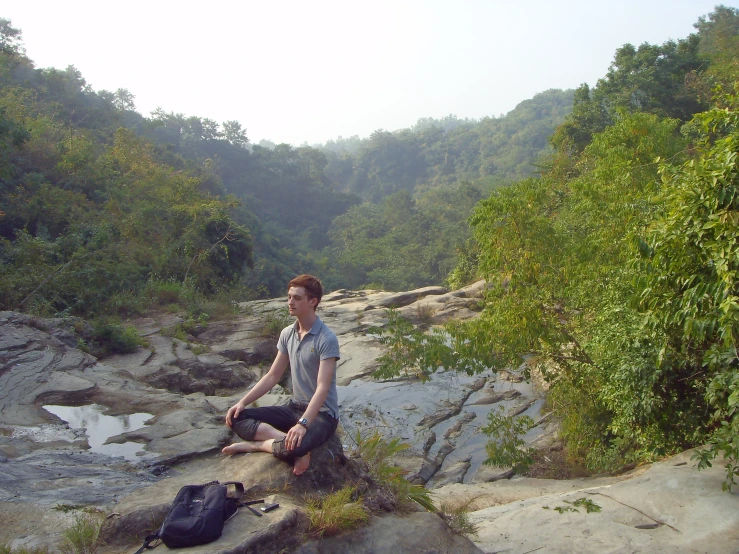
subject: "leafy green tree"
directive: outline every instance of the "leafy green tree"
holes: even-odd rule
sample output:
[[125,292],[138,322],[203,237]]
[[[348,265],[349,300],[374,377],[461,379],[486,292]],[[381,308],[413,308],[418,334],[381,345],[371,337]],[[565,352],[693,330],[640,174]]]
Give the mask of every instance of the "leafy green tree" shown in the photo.
[[[710,431],[711,448],[699,453],[703,467],[720,453],[726,456],[727,487],[731,488],[739,471],[739,357],[737,349],[739,338],[739,167],[736,162],[739,151],[739,98],[731,96],[721,99],[731,109],[715,109],[699,115],[691,124],[695,146],[699,151],[697,158],[677,167],[667,162],[662,165],[664,205],[648,230],[637,282],[638,306],[646,314],[645,326],[659,347],[658,363],[654,371],[663,375],[662,386],[668,385],[676,398],[671,407],[677,417],[684,417],[677,410],[682,409],[695,424],[695,440],[702,441]],[[680,403],[680,394],[688,397]]]
[[246,129],[243,129],[240,123],[234,119],[223,123],[223,135],[227,141],[236,146],[244,147],[250,142],[246,134]]
[[19,29],[12,27],[12,23],[11,20],[4,18],[0,18],[0,51],[4,54],[23,54],[22,33]]

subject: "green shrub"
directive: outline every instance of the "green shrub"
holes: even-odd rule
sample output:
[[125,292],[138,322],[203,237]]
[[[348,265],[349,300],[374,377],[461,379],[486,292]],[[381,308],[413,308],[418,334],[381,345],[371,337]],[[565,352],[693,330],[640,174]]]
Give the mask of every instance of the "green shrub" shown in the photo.
[[493,411],[489,412],[488,417],[489,423],[480,430],[492,439],[485,445],[488,457],[484,464],[513,468],[516,473],[525,472],[533,462],[532,448],[523,447],[526,443],[521,437],[533,427],[534,421],[528,416],[517,416],[505,415],[501,407],[497,412]]
[[284,307],[267,313],[264,319],[261,331],[263,335],[271,338],[275,338],[279,337],[281,331],[295,320],[290,316],[288,308]]
[[131,326],[126,326],[107,320],[99,320],[93,323],[92,335],[89,340],[90,343],[94,344],[97,350],[101,350],[103,354],[124,353],[134,352],[143,342],[135,327]]

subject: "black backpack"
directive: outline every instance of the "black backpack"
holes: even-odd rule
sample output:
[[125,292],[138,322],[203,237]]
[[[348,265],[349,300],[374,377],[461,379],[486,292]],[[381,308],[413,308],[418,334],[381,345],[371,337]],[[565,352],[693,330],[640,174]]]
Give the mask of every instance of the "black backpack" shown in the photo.
[[[152,549],[158,546],[160,540],[169,548],[175,548],[193,546],[209,543],[220,537],[225,522],[236,514],[240,506],[245,506],[260,518],[262,514],[249,506],[264,501],[258,500],[241,503],[239,500],[244,491],[244,485],[239,482],[231,482],[221,483],[214,481],[201,485],[184,485],[179,491],[168,514],[158,531],[146,537],[143,546],[134,554],[141,554],[147,549]],[[229,496],[228,485],[233,485],[236,490],[236,496]]]

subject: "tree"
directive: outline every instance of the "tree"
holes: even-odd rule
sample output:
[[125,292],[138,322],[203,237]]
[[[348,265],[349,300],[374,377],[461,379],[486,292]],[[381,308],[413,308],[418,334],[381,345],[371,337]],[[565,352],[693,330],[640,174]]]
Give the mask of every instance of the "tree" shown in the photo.
[[135,111],[135,96],[130,92],[126,89],[122,88],[118,88],[114,94],[113,104],[118,110],[125,111]]
[[249,140],[246,134],[246,129],[243,129],[240,123],[235,120],[230,120],[223,123],[222,127],[223,129],[223,135],[227,141],[234,145],[242,147],[247,147]]
[[12,23],[10,19],[0,18],[0,52],[11,55],[20,54],[24,54],[22,39],[22,32],[18,29],[12,27]]
[[646,234],[639,275],[636,284],[639,307],[645,315],[646,329],[660,346],[657,371],[674,377],[663,379],[663,388],[669,381],[673,393],[684,389],[689,397],[681,406],[673,402],[673,410],[679,407],[695,422],[694,440],[703,440],[710,433],[711,448],[699,454],[702,466],[710,465],[710,460],[721,454],[726,455],[727,483],[729,490],[739,472],[739,288],[739,97],[726,95],[720,102],[729,108],[711,110],[697,116],[691,124],[694,140],[700,155],[679,167],[665,162],[659,167],[663,177],[663,206]]

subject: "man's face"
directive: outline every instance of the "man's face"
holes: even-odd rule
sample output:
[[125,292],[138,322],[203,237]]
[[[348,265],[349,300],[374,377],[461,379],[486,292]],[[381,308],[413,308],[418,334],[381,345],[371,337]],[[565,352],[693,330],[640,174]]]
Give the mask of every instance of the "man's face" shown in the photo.
[[297,317],[300,317],[314,313],[318,300],[315,298],[309,298],[304,287],[290,287],[288,291],[288,304],[290,315]]

